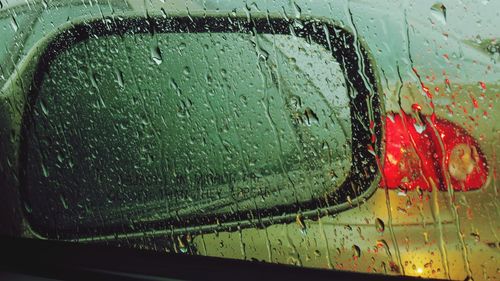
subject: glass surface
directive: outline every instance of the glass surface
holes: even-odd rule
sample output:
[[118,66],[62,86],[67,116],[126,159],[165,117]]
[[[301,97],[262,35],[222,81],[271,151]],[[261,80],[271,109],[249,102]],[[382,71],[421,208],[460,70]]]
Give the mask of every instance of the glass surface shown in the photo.
[[170,34],[139,34],[93,38],[72,46],[55,57],[44,75],[40,85],[27,138],[25,175],[26,201],[33,222],[58,229],[86,226],[124,224],[185,217],[253,210],[304,202],[332,192],[342,184],[350,171],[351,149],[348,141],[351,137],[349,100],[342,70],[329,51],[323,47],[289,35],[256,35],[237,33],[174,33]]
[[[122,17],[122,11],[142,17],[169,18],[180,14],[191,18],[186,29],[192,32],[197,18],[218,14],[218,27],[232,26],[236,18],[245,23],[274,17],[286,20],[286,33],[302,37],[233,35],[226,40],[214,33],[199,46],[179,45],[189,39],[169,40],[162,34],[92,40],[60,55],[43,82],[29,134],[28,182],[19,174],[15,156],[7,158],[0,152],[0,189],[2,196],[0,230],[31,238],[39,234],[33,222],[55,229],[68,228],[72,231],[51,233],[50,239],[77,239],[119,246],[319,268],[456,280],[497,280],[499,239],[498,182],[500,137],[499,30],[500,1],[411,1],[251,0],[50,1],[0,0],[0,54],[3,58],[0,65],[0,92],[0,150],[8,143],[17,148],[16,130],[23,121],[7,117],[23,110],[16,101],[24,96],[26,85],[6,83],[22,72],[22,62],[41,39],[60,30],[65,23],[84,17],[111,26]],[[319,212],[305,217],[303,205],[289,210],[290,220],[260,222],[270,214],[262,210],[269,204],[304,200],[338,188],[337,184],[321,186],[323,169],[340,182],[351,165],[350,177],[366,174],[359,166],[384,175],[373,195],[362,197],[362,205],[341,193],[337,198],[353,207],[337,212],[319,213],[325,209],[307,206],[308,212]],[[329,68],[318,64],[324,50],[303,40],[331,37],[333,49],[343,43],[352,53],[332,51],[344,72],[347,88],[372,81],[361,68],[372,69],[378,85],[371,98],[379,97],[384,107],[366,106],[367,111],[356,108],[365,101],[347,103],[341,75],[337,75],[332,57],[327,55]],[[384,133],[379,165],[361,165],[369,158],[356,156],[370,148],[361,136],[371,137],[369,120],[357,117],[361,112],[383,109]],[[167,219],[173,215],[180,215],[150,231],[147,227],[117,228],[105,233],[84,233],[79,226],[93,225],[99,228],[115,223],[137,226],[138,221]],[[240,210],[247,210],[248,216],[233,216],[234,228],[201,229],[209,222],[188,220],[208,213],[223,221]],[[307,94],[311,88],[326,96],[345,131],[332,125],[332,130],[323,130],[326,104]],[[324,35],[321,21],[347,29],[358,41],[345,43],[334,29]],[[334,161],[354,160],[339,165],[326,161],[319,138],[334,136],[340,145],[327,144]],[[370,183],[355,184],[348,177],[342,190],[364,191]],[[173,232],[177,221],[195,226],[187,232]],[[343,63],[355,57],[369,57],[372,63]],[[28,187],[20,206],[18,180]],[[268,108],[276,130],[269,124],[264,106]],[[311,23],[320,23],[316,29],[300,30]],[[367,129],[359,134],[356,119]],[[342,148],[344,134],[348,140],[346,149]],[[287,47],[279,47],[281,41],[289,41]],[[19,95],[9,100],[9,92]],[[358,73],[362,79],[350,79]],[[205,146],[198,141],[204,135]],[[2,184],[9,178],[12,185]]]

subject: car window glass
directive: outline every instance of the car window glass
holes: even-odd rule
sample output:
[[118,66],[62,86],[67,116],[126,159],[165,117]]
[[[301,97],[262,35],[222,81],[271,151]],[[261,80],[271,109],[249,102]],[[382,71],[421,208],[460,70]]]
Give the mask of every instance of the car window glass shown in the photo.
[[144,221],[170,218],[203,210],[205,214],[256,209],[307,201],[334,190],[342,184],[350,170],[351,152],[349,142],[351,131],[348,91],[339,65],[325,48],[288,35],[258,35],[231,33],[194,33],[190,34],[171,34],[111,36],[86,40],[60,54],[51,64],[41,84],[28,139],[26,176],[27,202],[36,221],[63,228],[76,225],[89,226],[105,221],[115,224],[136,220]]

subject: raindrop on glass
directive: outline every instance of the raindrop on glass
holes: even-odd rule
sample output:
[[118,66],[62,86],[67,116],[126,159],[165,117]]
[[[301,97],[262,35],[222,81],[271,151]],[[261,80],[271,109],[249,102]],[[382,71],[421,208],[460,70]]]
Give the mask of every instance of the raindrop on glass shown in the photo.
[[17,31],[19,27],[17,22],[14,16],[12,16],[11,19],[10,25],[11,23],[11,28],[12,28],[14,32],[18,32]]
[[378,232],[384,232],[385,228],[384,222],[380,218],[376,218],[375,223],[376,228]]
[[161,52],[159,47],[157,46],[155,46],[150,49],[151,54],[151,58],[156,65],[160,65],[163,61]]
[[440,3],[435,3],[431,8],[431,13],[435,19],[436,19],[442,23],[442,24],[446,24],[446,8],[443,3],[442,3],[438,2]]
[[361,255],[361,251],[359,246],[355,245],[352,246],[353,256],[355,258],[359,258]]

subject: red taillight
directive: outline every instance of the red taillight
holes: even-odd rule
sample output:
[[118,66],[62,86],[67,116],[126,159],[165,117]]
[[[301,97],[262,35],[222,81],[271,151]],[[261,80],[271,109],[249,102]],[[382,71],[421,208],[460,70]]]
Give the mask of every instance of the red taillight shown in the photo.
[[448,121],[436,118],[428,118],[420,114],[410,115],[403,113],[388,116],[386,122],[386,152],[383,170],[384,180],[380,185],[386,184],[388,188],[393,189],[400,188],[406,190],[411,190],[418,187],[423,190],[431,190],[433,184],[442,190],[446,190],[449,183],[456,190],[464,191],[478,189],[486,182],[488,171],[485,158],[475,140],[462,128]]

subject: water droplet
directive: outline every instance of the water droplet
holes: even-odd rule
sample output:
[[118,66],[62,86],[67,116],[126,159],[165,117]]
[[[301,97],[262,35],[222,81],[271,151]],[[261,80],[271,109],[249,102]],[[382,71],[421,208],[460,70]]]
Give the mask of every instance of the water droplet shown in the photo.
[[356,259],[360,257],[361,255],[361,251],[359,247],[360,246],[354,245],[352,246],[353,256]]
[[49,110],[48,110],[44,100],[42,98],[40,101],[40,107],[42,111],[42,113],[46,116],[50,115],[49,114]]
[[376,228],[378,232],[384,232],[385,228],[384,222],[380,218],[376,218],[375,223]]
[[182,118],[189,117],[190,117],[191,113],[190,114],[190,109],[192,105],[192,104],[191,100],[187,99],[186,100],[182,100],[178,105],[177,112],[177,116]]
[[295,2],[292,3],[294,4],[295,16],[296,18],[300,18],[301,16],[301,12],[302,10],[299,5]]
[[115,73],[116,76],[116,80],[120,87],[124,87],[123,73],[119,70],[116,70]]
[[93,72],[90,76],[90,80],[93,87],[97,89],[99,88],[98,86],[97,79],[97,75],[94,73]]
[[304,113],[305,119],[305,123],[309,126],[310,126],[314,123],[319,123],[319,120],[317,116],[313,110],[308,107],[309,108],[306,108]]
[[388,114],[387,115],[388,120],[389,120],[393,123],[395,123],[394,114],[390,113]]
[[296,266],[300,265],[300,261],[295,257],[291,256],[289,256],[287,260],[288,264],[295,266]]
[[415,112],[419,112],[423,109],[421,107],[418,103],[414,103],[413,105],[412,103],[412,110]]
[[181,253],[187,253],[188,249],[188,248],[184,242],[181,240],[184,240],[180,237],[177,237],[178,242],[179,250]]
[[68,206],[66,201],[62,195],[61,194],[60,199],[62,204],[64,208],[64,209],[68,209]]
[[160,9],[160,10],[163,18],[167,18],[167,13],[163,7]]
[[380,268],[381,266],[381,271],[386,274],[387,274],[387,267],[385,262],[381,262]]
[[390,270],[391,272],[400,273],[401,271],[399,265],[394,262],[395,261],[391,261],[389,262]]
[[31,214],[33,210],[32,209],[30,205],[29,206],[27,202],[26,201],[23,205],[26,212],[30,214]]
[[257,56],[261,59],[265,61],[267,61],[269,57],[269,53],[265,50],[262,48],[258,48],[257,51]]
[[11,19],[10,25],[14,32],[18,32],[17,31],[19,27],[18,26],[18,24],[14,16],[12,16]]
[[426,126],[423,124],[414,123],[415,131],[416,129],[417,133],[421,134],[424,130],[425,132]]
[[377,241],[377,247],[379,248],[383,248],[388,256],[391,257],[392,257],[392,253],[390,251],[389,247],[387,243],[384,239],[382,239]]
[[446,8],[443,3],[437,2],[439,3],[435,3],[431,8],[431,14],[439,21],[443,24],[446,24]]
[[299,226],[301,233],[305,235],[307,232],[306,226],[304,222],[304,220],[301,214],[297,214],[296,219],[296,224]]
[[42,171],[42,175],[46,178],[50,177],[49,176],[49,172],[47,168],[43,162],[41,165]]
[[150,51],[151,57],[151,58],[156,65],[160,65],[163,61],[161,52],[159,47],[157,46],[153,46]]
[[480,237],[479,233],[475,232],[471,233],[471,236],[474,237],[474,238],[476,242],[480,242]]
[[290,107],[295,110],[297,110],[302,106],[300,97],[296,96],[291,96],[289,102]]

